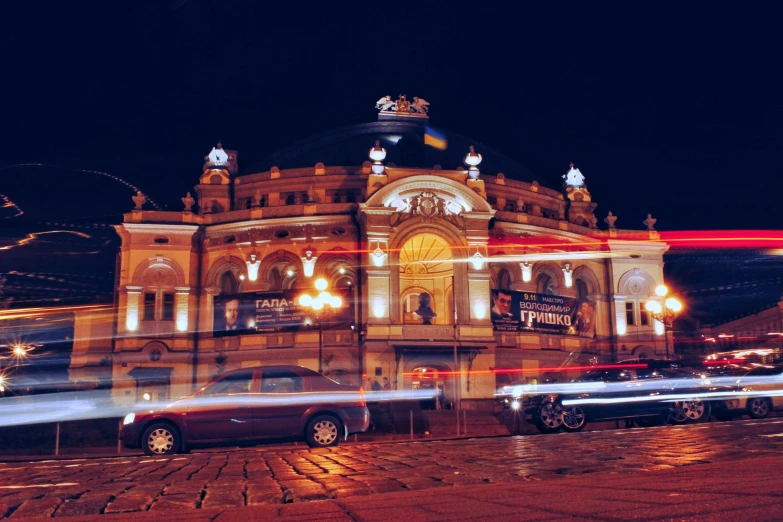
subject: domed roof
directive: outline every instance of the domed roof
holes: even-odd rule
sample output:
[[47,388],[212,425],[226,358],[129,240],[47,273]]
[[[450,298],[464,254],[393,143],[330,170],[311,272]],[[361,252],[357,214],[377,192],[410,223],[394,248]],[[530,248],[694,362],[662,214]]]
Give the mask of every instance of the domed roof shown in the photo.
[[398,167],[431,168],[436,164],[447,170],[466,169],[463,160],[472,144],[484,159],[479,167],[482,172],[493,175],[501,172],[507,177],[523,181],[533,181],[533,173],[505,155],[472,139],[453,132],[437,130],[448,139],[447,150],[438,150],[424,144],[425,126],[422,121],[383,120],[375,122],[346,126],[315,135],[295,143],[255,164],[249,173],[263,172],[274,166],[282,169],[311,167],[320,161],[327,166],[358,166],[369,159],[368,153],[376,140],[380,140],[381,146],[388,151],[384,164],[394,163]]

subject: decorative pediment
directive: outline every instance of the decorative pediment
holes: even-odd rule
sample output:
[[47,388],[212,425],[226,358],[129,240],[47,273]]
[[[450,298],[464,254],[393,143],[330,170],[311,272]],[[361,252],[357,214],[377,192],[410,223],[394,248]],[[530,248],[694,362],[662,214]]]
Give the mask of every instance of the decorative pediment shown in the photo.
[[425,191],[418,194],[412,194],[408,197],[401,200],[402,205],[397,206],[398,213],[392,221],[393,226],[401,223],[411,218],[419,218],[423,221],[439,218],[444,219],[453,223],[458,226],[461,226],[462,219],[459,215],[463,209],[455,202],[435,193]]

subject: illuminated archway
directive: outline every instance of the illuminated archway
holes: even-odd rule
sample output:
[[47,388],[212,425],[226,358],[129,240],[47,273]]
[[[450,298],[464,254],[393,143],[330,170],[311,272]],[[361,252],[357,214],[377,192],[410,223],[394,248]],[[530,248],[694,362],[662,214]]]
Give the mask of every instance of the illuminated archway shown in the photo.
[[[450,293],[454,273],[451,248],[445,240],[435,234],[427,232],[413,236],[405,242],[399,252],[400,307],[403,323],[418,324],[452,324],[454,305],[447,297]],[[430,323],[424,321],[426,313],[422,314],[428,301],[432,313],[437,314],[429,318]],[[426,294],[428,298],[422,297]]]

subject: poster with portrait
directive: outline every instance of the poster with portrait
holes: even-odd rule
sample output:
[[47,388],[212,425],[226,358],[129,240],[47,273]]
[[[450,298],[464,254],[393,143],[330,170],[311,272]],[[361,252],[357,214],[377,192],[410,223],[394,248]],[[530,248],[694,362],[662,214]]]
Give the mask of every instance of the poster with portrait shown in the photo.
[[[312,324],[317,324],[318,319],[309,308],[299,306],[298,297],[304,292],[295,290],[284,290],[286,291],[249,293],[215,296],[214,301],[214,321],[213,336],[223,336],[293,330]],[[338,310],[331,310],[321,316],[321,322],[324,328],[353,324],[353,309],[351,303],[351,292],[347,289],[332,289],[329,293],[339,295],[343,304]]]
[[491,292],[491,320],[496,331],[517,332],[529,331],[533,332],[554,333],[592,338],[596,336],[596,310],[595,303],[585,299],[525,292],[494,289]]

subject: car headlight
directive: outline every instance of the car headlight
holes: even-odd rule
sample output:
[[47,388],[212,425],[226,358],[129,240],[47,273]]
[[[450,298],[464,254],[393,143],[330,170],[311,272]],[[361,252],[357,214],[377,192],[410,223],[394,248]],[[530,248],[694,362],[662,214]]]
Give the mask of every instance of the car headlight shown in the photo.
[[127,425],[133,423],[135,419],[135,413],[130,413],[125,416],[123,421],[123,425]]

